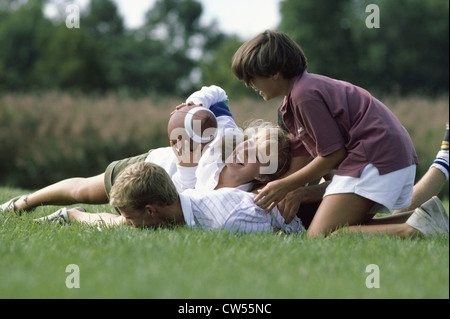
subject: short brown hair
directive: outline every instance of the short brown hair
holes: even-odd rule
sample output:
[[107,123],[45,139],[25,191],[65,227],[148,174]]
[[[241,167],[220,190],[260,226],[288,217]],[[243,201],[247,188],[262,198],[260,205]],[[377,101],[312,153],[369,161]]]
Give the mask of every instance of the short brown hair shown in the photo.
[[267,30],[246,42],[238,49],[234,55],[232,63],[232,70],[238,79],[244,81],[246,85],[250,85],[252,78],[256,76],[269,77],[279,72],[284,78],[288,79],[301,74],[306,70],[307,64],[307,60],[301,48],[286,34],[280,31]]
[[146,162],[142,162],[131,165],[127,168],[119,175],[111,189],[110,196],[110,205],[117,207],[126,207],[130,209],[138,210],[143,208],[148,204],[154,204],[164,206],[173,204],[178,199],[178,193],[175,186],[166,171],[161,167],[155,164]]

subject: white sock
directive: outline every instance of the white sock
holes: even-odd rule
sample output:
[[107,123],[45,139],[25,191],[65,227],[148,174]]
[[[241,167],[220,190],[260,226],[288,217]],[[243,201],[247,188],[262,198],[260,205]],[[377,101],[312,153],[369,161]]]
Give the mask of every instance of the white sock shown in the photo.
[[449,179],[449,150],[440,150],[437,154],[436,158],[431,166],[437,168],[442,171],[444,175],[445,175],[447,180]]

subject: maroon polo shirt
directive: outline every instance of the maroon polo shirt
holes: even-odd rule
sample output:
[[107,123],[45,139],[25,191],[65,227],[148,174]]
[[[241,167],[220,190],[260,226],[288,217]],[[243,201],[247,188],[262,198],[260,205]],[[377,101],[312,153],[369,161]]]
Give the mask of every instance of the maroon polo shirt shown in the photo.
[[292,78],[290,84],[290,93],[285,97],[281,110],[283,119],[291,134],[292,156],[310,155],[314,157],[321,156],[326,156],[344,147],[348,153],[347,157],[338,165],[336,175],[359,177],[364,167],[370,163],[376,167],[381,175],[419,163],[409,134],[392,112],[382,103],[365,90],[349,83],[310,73],[305,71],[302,75]]

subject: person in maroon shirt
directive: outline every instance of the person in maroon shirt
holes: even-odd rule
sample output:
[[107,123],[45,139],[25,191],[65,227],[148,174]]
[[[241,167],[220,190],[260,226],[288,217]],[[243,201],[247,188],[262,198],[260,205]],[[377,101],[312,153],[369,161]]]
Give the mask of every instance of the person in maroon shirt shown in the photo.
[[[291,135],[292,163],[290,170],[285,177],[267,184],[255,198],[255,202],[264,209],[271,210],[275,205],[279,205],[287,222],[295,216],[299,204],[286,206],[287,198],[295,196],[295,190],[325,175],[335,168],[336,172],[308,229],[307,236],[326,235],[345,225],[358,225],[366,223],[378,212],[388,212],[393,209],[401,209],[407,207],[411,201],[416,167],[418,161],[410,136],[392,112],[382,103],[365,90],[350,83],[306,72],[306,58],[298,45],[283,32],[268,30],[243,44],[234,55],[232,69],[237,78],[258,91],[265,101],[280,96],[285,96],[281,111],[283,120]],[[410,227],[409,234],[418,230]]]

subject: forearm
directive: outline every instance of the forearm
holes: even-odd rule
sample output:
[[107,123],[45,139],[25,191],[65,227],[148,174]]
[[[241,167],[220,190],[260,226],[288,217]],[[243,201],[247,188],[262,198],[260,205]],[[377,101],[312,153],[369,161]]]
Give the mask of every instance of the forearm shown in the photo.
[[303,168],[308,164],[311,159],[312,158],[308,155],[306,156],[293,157],[291,160],[290,168],[289,169],[282,177],[285,177],[290,175],[298,171]]
[[77,221],[88,225],[97,226],[104,225],[102,226],[113,227],[118,226],[122,224],[125,224],[125,220],[122,216],[109,213],[88,213],[77,210],[72,209],[67,211],[70,221]]
[[221,88],[217,86],[213,85],[208,87],[204,86],[198,91],[192,94],[186,99],[186,103],[192,102],[196,104],[201,104],[203,107],[210,108],[212,104],[216,103],[220,101],[227,100],[228,98],[225,91]]
[[301,195],[302,203],[311,203],[320,202],[322,199],[325,192],[326,187],[331,183],[331,181],[327,181],[325,182],[317,185],[301,187],[300,190]]
[[[334,170],[331,170],[324,175],[323,178],[325,182],[316,185],[308,186],[302,186],[299,188],[297,193],[303,203],[309,203],[320,202],[325,192],[326,187],[329,185],[334,173]],[[306,166],[311,160],[310,156],[293,157],[289,171],[284,175],[284,177],[288,176],[298,171]]]
[[314,180],[322,177],[326,175],[332,171],[337,165],[343,161],[347,154],[345,148],[343,148],[325,157],[317,157],[301,169],[294,173],[284,178],[284,182],[289,185],[291,190],[301,187]]

